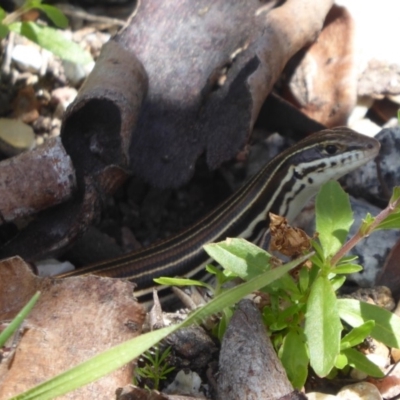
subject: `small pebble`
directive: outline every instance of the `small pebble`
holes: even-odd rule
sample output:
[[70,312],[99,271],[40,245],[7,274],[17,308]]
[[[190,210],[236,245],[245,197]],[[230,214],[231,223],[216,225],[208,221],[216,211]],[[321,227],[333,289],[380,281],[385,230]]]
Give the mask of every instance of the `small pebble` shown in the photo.
[[201,379],[199,375],[195,372],[191,371],[186,372],[182,370],[179,371],[174,380],[165,390],[165,393],[186,395],[197,396],[200,394],[199,389],[201,385]]
[[35,145],[35,136],[32,127],[26,124],[19,120],[13,119],[0,118],[0,150],[3,154],[11,156],[15,155],[27,150],[32,149]]
[[361,382],[355,384],[349,385],[342,388],[337,395],[335,399],[342,400],[382,400],[382,396],[376,386],[370,383],[366,382]]
[[83,81],[90,73],[93,68],[95,63],[93,62],[86,65],[82,65],[71,62],[66,60],[62,60],[62,63],[64,70],[66,76],[71,85],[76,87],[80,85]]

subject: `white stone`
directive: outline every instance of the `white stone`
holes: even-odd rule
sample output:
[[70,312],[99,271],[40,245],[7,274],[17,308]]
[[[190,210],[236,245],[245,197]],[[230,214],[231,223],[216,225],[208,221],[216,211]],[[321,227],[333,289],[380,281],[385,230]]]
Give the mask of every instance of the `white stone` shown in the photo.
[[38,275],[43,277],[46,276],[52,276],[71,271],[75,269],[73,265],[69,261],[61,262],[55,259],[46,259],[35,263],[36,268],[38,272]]
[[186,372],[182,370],[179,371],[174,380],[165,390],[166,393],[196,396],[200,394],[199,390],[201,383],[201,379],[199,375],[195,372],[191,371]]
[[66,60],[62,60],[62,63],[64,70],[66,76],[71,85],[78,86],[89,74],[93,68],[95,64],[94,62],[89,63],[86,65],[77,64]]
[[11,56],[13,62],[15,62],[20,69],[24,71],[27,71],[35,73],[40,73],[42,67],[43,61],[42,55],[40,51],[37,47],[30,45],[26,45],[18,44],[13,48]]

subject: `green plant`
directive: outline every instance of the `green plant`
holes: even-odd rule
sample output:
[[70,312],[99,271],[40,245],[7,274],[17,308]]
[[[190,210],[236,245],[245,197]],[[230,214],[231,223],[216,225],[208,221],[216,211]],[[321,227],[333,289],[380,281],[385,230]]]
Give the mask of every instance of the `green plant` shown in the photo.
[[6,37],[11,31],[21,35],[36,43],[40,46],[52,52],[56,55],[63,59],[80,64],[86,64],[92,61],[92,57],[76,43],[69,40],[58,30],[44,25],[38,22],[26,21],[20,21],[21,17],[29,11],[35,9],[44,13],[55,26],[64,29],[68,26],[68,20],[60,10],[53,6],[46,4],[42,4],[42,0],[26,0],[24,4],[14,12],[7,14],[4,9],[0,7],[0,38]]
[[[400,318],[376,306],[349,299],[337,299],[336,292],[344,282],[347,274],[360,271],[362,267],[354,263],[355,257],[344,256],[350,249],[363,238],[380,229],[394,229],[400,227],[400,188],[396,188],[387,208],[375,217],[367,215],[357,233],[345,243],[350,228],[353,222],[352,213],[348,197],[337,182],[331,181],[322,187],[316,199],[316,226],[318,234],[318,240],[311,241],[316,252],[310,259],[313,265],[301,267],[297,281],[287,274],[261,290],[269,296],[270,304],[263,309],[263,316],[283,364],[294,387],[298,388],[302,387],[307,377],[309,364],[320,377],[333,376],[337,370],[350,366],[355,367],[375,377],[383,377],[382,371],[355,348],[369,335],[391,347],[398,347],[400,343]],[[206,250],[226,271],[245,280],[269,268],[270,254],[240,239],[233,239],[222,243],[206,245]],[[344,330],[341,319],[354,328],[342,337]]]
[[[175,367],[169,365],[168,360],[168,356],[170,355],[171,349],[170,347],[167,348],[161,353],[158,345],[155,348],[155,353],[149,350],[144,353],[141,358],[144,359],[144,366],[138,366],[135,371],[134,384],[137,385],[143,381],[151,380],[151,388],[157,390],[159,389],[160,381],[166,379],[168,374],[173,371]],[[150,387],[147,384],[146,387]]]
[[[219,243],[205,246],[207,252],[225,268],[222,272],[212,267],[207,268],[217,276],[216,295],[212,301],[195,311],[184,321],[179,324],[148,333],[114,347],[12,399],[49,399],[59,396],[96,380],[136,358],[170,334],[183,327],[200,323],[210,316],[228,309],[227,316],[231,312],[233,305],[246,295],[261,290],[270,296],[271,304],[264,309],[263,316],[270,329],[273,341],[295,387],[301,387],[306,378],[308,364],[321,376],[332,376],[337,369],[354,366],[374,376],[382,376],[380,370],[353,347],[369,335],[392,347],[400,347],[400,318],[376,306],[349,299],[337,299],[335,292],[345,280],[345,274],[361,269],[353,263],[354,258],[341,258],[342,249],[350,247],[348,243],[343,245],[350,222],[349,207],[343,205],[349,201],[338,184],[329,183],[322,188],[317,200],[317,214],[320,244],[315,244],[317,252],[308,254],[286,264],[273,268],[274,261],[268,253],[241,239],[232,239]],[[355,238],[349,241],[354,244],[364,236],[378,229],[400,228],[400,189],[395,189],[389,206],[375,218],[367,216]],[[301,267],[297,283],[287,273],[311,258],[314,262],[310,269]],[[233,288],[223,289],[222,284],[233,276],[244,278],[245,282]],[[333,209],[333,215],[329,218],[323,218],[335,198],[342,206]],[[354,328],[341,337],[343,329],[340,318]],[[185,280],[168,280],[173,283],[184,284]],[[210,287],[202,282],[193,282],[198,285]],[[321,239],[325,234],[327,239]]]

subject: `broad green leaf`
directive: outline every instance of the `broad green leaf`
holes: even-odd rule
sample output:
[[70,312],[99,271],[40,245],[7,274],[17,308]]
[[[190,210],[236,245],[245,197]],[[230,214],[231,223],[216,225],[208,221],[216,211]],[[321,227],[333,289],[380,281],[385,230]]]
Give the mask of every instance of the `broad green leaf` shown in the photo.
[[348,363],[350,366],[368,374],[370,376],[377,378],[384,378],[384,373],[380,370],[378,366],[372,362],[363,354],[356,350],[352,348],[348,348],[342,352],[347,358]]
[[5,343],[18,328],[30,312],[36,303],[40,296],[40,292],[37,292],[31,299],[23,308],[6,328],[1,332],[0,337],[0,349]]
[[338,299],[337,304],[340,317],[352,327],[358,327],[370,320],[375,321],[375,325],[370,334],[372,337],[390,347],[400,348],[400,318],[391,312],[384,309],[378,306],[352,299]]
[[354,328],[347,334],[342,338],[340,348],[342,351],[348,348],[353,347],[363,342],[365,339],[371,332],[375,325],[374,321],[371,320],[366,322],[358,327]]
[[4,9],[0,7],[0,21],[1,21],[5,18],[6,14],[5,10]]
[[305,318],[305,332],[309,348],[310,358],[310,363],[315,372],[322,377],[326,376],[332,369],[340,349],[340,335],[342,328],[339,317],[336,304],[337,299],[330,283],[328,279],[323,276],[319,276],[312,285],[307,305],[307,310]]
[[212,286],[211,286],[204,282],[190,279],[180,278],[161,277],[159,278],[155,278],[154,281],[158,284],[168,286],[197,286],[204,287],[210,290],[213,290]]
[[268,270],[271,257],[270,254],[244,239],[239,238],[231,239],[230,238],[222,242],[204,245],[204,250],[225,269],[232,272],[243,279],[248,280]]
[[145,334],[116,346],[69,370],[15,397],[10,400],[35,400],[39,399],[44,400],[51,399],[62,395],[96,380],[122,366],[137,357],[173,332],[181,328],[195,323],[199,323],[209,316],[231,306],[245,296],[269,284],[300,264],[309,258],[310,254],[299,258],[291,262],[266,272],[260,276],[224,292],[203,307],[198,309],[193,313],[182,323]]
[[57,8],[53,6],[45,4],[38,4],[40,5],[35,5],[35,8],[37,8],[44,12],[49,19],[58,27],[64,29],[68,27],[68,20],[66,16]]
[[349,274],[358,272],[364,269],[360,265],[354,264],[349,264],[351,263],[348,264],[342,264],[338,265],[330,270],[330,272],[337,274]]
[[61,31],[48,27],[39,25],[32,22],[15,22],[9,25],[9,29],[21,35],[26,37],[36,43],[40,46],[52,52],[63,59],[79,64],[86,64],[92,62],[92,57],[76,43],[65,38]]
[[346,239],[348,233],[353,221],[353,215],[348,196],[336,181],[330,181],[322,186],[316,198],[316,229],[319,235],[318,237],[322,246],[324,257],[328,258],[334,255],[341,247]]
[[309,359],[305,342],[305,337],[294,330],[290,330],[283,340],[283,344],[279,351],[279,356],[286,371],[289,379],[295,389],[301,389],[305,383],[307,376]]

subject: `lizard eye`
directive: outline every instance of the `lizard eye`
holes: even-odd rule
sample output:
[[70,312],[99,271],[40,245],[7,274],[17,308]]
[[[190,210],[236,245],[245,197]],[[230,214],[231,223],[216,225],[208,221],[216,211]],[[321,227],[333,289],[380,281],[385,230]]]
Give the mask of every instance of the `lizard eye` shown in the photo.
[[338,147],[334,145],[329,145],[325,146],[324,150],[325,150],[327,154],[332,155],[333,155],[338,151]]

